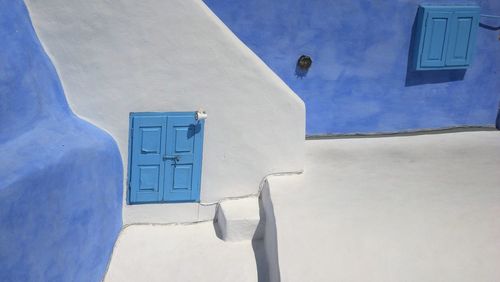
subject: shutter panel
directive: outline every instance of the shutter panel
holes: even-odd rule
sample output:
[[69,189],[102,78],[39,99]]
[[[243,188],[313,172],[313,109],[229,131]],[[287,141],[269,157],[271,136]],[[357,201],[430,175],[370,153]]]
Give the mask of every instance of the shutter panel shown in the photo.
[[475,44],[478,23],[478,12],[473,11],[465,12],[455,12],[451,22],[450,39],[447,53],[446,64],[448,66],[466,66],[471,63],[473,47]]
[[452,16],[452,12],[429,12],[426,21],[423,50],[421,56],[421,67],[444,67],[446,62],[446,56],[450,27],[450,23]]

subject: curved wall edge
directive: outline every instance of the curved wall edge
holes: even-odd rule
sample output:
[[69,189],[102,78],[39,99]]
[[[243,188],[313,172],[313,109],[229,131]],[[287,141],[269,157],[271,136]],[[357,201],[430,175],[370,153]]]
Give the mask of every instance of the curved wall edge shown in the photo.
[[0,119],[2,123],[0,145],[0,223],[0,281],[101,281],[114,243],[122,225],[122,164],[117,145],[111,136],[91,124],[76,117],[69,108],[56,71],[40,44],[31,24],[28,12],[23,2],[19,0],[0,0],[0,37],[3,43],[0,53]]

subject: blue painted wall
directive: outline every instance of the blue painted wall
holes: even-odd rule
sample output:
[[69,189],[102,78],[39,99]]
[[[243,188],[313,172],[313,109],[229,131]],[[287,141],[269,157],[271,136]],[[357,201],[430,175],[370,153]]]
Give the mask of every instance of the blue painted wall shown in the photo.
[[[497,39],[500,20],[480,20],[484,25],[479,29],[475,59],[471,68],[466,71],[451,71],[415,72],[408,69],[409,52],[413,26],[419,1],[413,0],[384,1],[362,0],[324,0],[318,1],[296,0],[205,0],[205,2],[243,42],[248,46],[304,100],[307,108],[307,133],[311,135],[320,134],[389,132],[471,125],[494,126],[500,99],[500,43]],[[305,76],[297,76],[295,69],[297,60],[301,54],[311,55],[314,64]],[[482,0],[477,2],[481,7],[483,13],[500,15],[500,0]],[[425,3],[465,3],[462,1],[442,1],[430,0]]]
[[41,46],[32,27],[27,10],[21,0],[0,0],[0,193],[0,281],[101,281],[114,244],[121,227],[122,187],[122,164],[117,145],[109,135],[90,124],[77,118],[69,108],[56,72]]

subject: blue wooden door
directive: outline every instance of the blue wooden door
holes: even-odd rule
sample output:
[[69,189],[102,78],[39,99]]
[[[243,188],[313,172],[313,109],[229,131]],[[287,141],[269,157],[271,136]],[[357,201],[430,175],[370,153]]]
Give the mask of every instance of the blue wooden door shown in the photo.
[[446,54],[450,29],[450,24],[452,13],[450,12],[429,12],[426,21],[426,25],[424,39],[424,43],[421,60],[421,67],[444,67],[446,62]]
[[203,133],[204,121],[196,121],[193,113],[135,113],[131,115],[132,132],[131,136],[130,175],[129,203],[166,202],[188,202],[199,201],[201,176]]

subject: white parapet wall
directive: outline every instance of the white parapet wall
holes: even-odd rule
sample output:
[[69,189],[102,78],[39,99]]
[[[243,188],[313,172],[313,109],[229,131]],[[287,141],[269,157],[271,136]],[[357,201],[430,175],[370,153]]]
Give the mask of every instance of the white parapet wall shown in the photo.
[[[205,133],[201,193],[201,202],[214,202],[226,197],[255,193],[262,178],[269,173],[302,170],[304,149],[305,107],[301,100],[199,0],[129,0],[113,1],[91,0],[26,0],[36,32],[59,72],[69,103],[76,114],[108,131],[116,140],[119,145],[126,173],[128,166],[128,117],[130,112],[153,111],[193,111],[204,108],[208,114]],[[124,222],[142,221],[148,216],[143,207],[134,220],[128,220],[131,207],[124,205]],[[169,221],[176,221],[175,212],[169,214]]]

